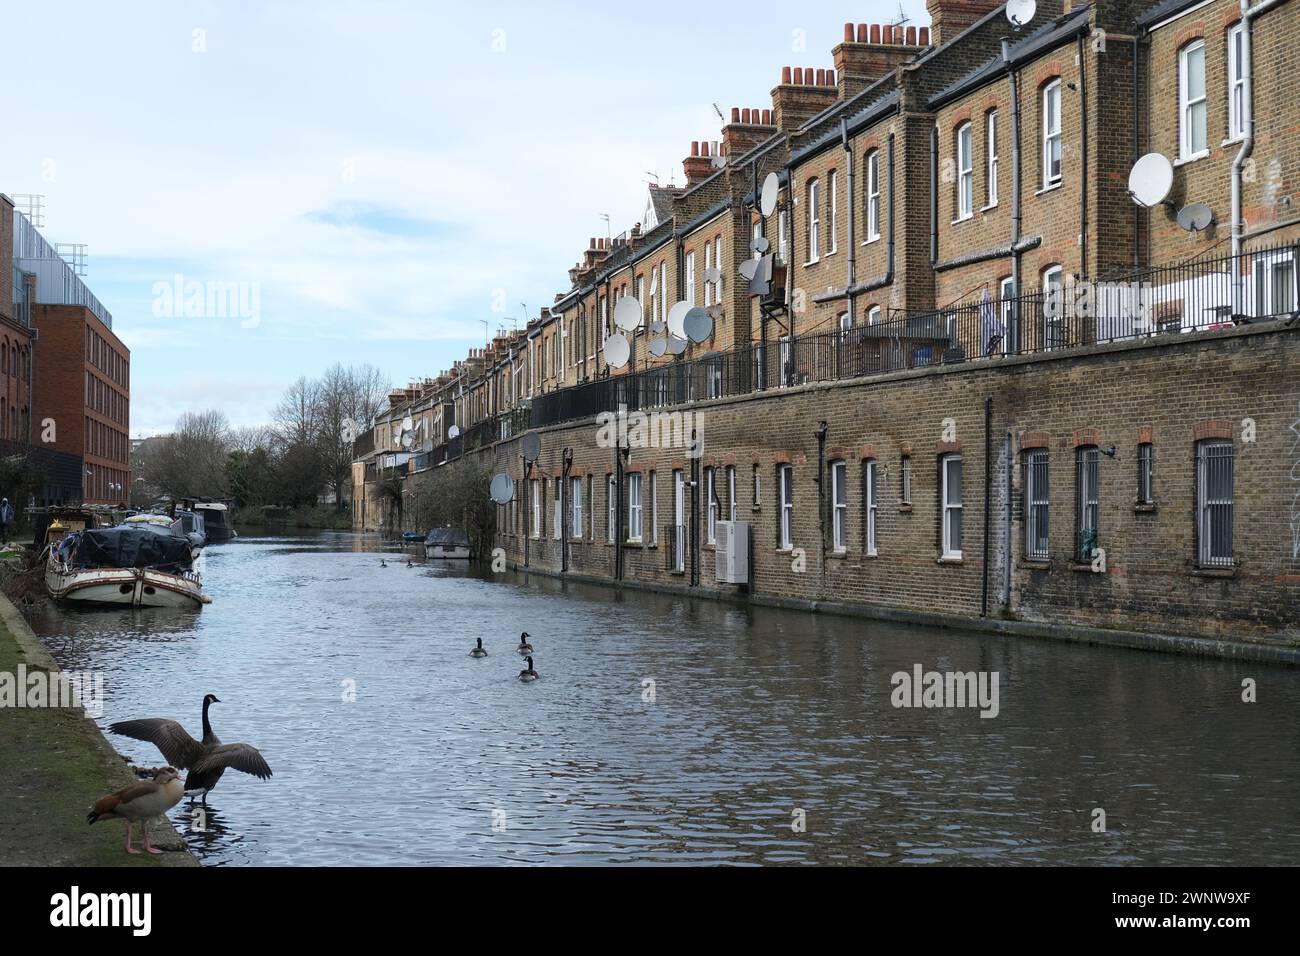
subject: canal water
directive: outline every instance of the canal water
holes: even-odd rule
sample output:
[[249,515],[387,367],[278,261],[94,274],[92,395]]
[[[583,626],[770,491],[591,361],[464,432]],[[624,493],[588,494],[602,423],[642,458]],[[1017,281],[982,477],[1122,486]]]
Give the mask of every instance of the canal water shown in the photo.
[[[32,623],[65,668],[102,670],[107,693],[102,723],[144,716],[174,717],[198,737],[204,694],[220,697],[210,714],[220,738],[257,745],[275,771],[268,782],[228,771],[201,815],[177,806],[171,818],[208,865],[513,863],[920,864],[1297,864],[1300,855],[1300,670],[923,628],[700,601],[428,564],[370,536],[323,535],[245,538],[208,549],[206,585],[215,602],[198,613],[153,611],[40,612]],[[893,707],[892,674],[922,669],[997,672],[998,716],[984,719],[976,709]],[[516,644],[521,629],[531,633],[538,681],[522,684]],[[119,751],[150,767],[164,762],[152,745],[114,736]],[[1241,702],[1244,678],[1256,680],[1258,703]],[[479,636],[490,656],[467,656]]]

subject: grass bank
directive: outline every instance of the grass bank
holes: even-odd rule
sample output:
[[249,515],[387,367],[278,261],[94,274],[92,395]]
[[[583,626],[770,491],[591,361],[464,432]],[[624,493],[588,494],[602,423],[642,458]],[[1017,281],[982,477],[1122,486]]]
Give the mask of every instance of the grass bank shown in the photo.
[[[0,800],[5,810],[0,816],[0,866],[177,866],[198,865],[171,824],[163,819],[150,824],[150,840],[155,847],[166,851],[162,856],[128,856],[124,850],[125,822],[105,820],[90,827],[85,816],[97,798],[135,782],[135,775],[94,724],[78,709],[0,707]],[[0,671],[15,675],[21,663],[29,673],[35,670],[57,672],[58,667],[12,603],[0,595]],[[142,844],[137,827],[135,846]]]

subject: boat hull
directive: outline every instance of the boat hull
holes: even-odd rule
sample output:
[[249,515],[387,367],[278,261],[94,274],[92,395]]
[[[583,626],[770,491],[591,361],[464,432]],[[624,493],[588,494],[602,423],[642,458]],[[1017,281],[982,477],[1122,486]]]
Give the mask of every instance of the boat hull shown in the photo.
[[150,569],[123,569],[113,568],[67,569],[52,561],[46,571],[46,586],[53,599],[70,603],[142,607],[198,608],[206,603],[198,577],[173,574]]
[[468,560],[470,556],[470,548],[454,545],[447,545],[425,544],[425,554],[427,559],[446,560]]

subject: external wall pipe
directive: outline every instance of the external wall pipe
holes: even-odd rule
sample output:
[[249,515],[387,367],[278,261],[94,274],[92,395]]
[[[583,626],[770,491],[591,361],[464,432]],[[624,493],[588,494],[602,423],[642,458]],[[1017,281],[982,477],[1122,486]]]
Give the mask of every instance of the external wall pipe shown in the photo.
[[[938,193],[939,137],[937,125],[932,127],[931,132],[930,165],[930,258],[932,266],[937,264],[939,255],[938,232]],[[891,181],[891,205],[893,185]]]
[[1010,40],[1003,36],[1001,43],[1002,56],[1008,72],[1011,98],[1012,144],[1012,229],[1011,242],[1012,264],[1012,305],[1010,319],[1011,328],[1008,337],[1012,352],[1019,352],[1021,317],[1020,313],[1021,279],[1021,257],[1020,246],[1022,222],[1021,203],[1021,167],[1020,104],[1018,74],[1011,63]]
[[854,156],[848,135],[847,118],[841,117],[840,130],[842,146],[846,156],[847,210],[847,244],[848,244],[846,289],[847,307],[850,323],[854,321],[854,295],[853,288],[855,281],[856,253],[855,228],[855,208],[856,202]]
[[987,396],[984,405],[984,505],[981,616],[987,618],[988,612],[991,501],[991,432],[992,398]]
[[1081,223],[1080,242],[1081,274],[1086,277],[1091,274],[1088,261],[1088,229],[1089,223],[1088,206],[1089,152],[1088,131],[1087,63],[1085,53],[1085,37],[1081,31],[1077,38],[1079,70],[1080,110],[1081,130],[1081,157],[1082,173],[1080,179],[1080,219]]

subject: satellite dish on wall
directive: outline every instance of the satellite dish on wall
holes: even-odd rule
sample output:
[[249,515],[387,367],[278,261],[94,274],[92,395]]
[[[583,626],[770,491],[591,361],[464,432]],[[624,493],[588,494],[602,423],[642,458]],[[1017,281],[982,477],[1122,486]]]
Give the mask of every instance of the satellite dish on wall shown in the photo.
[[401,422],[401,431],[411,431],[415,427],[411,416],[407,415]]
[[1188,231],[1200,231],[1206,229],[1213,221],[1213,212],[1209,205],[1204,203],[1192,203],[1183,207],[1177,214],[1177,222],[1179,226]]
[[713,333],[713,318],[704,308],[696,307],[688,311],[683,322],[683,330],[689,340],[698,343],[705,342]]
[[1006,17],[1016,31],[1032,20],[1036,12],[1036,0],[1008,0],[1006,7]]
[[687,301],[679,301],[671,307],[667,316],[667,327],[670,334],[679,338],[685,339],[684,320],[691,307]]
[[459,427],[453,424],[449,427],[448,432],[448,439],[454,439],[460,436],[460,432]]
[[775,172],[770,172],[765,178],[761,189],[760,200],[760,211],[764,217],[770,216],[775,210],[779,195],[779,178]]
[[682,354],[685,350],[687,346],[687,342],[684,338],[680,338],[671,334],[667,341],[667,349],[671,354],[678,355]]
[[649,332],[653,335],[663,335],[667,330],[667,326],[665,322],[661,321],[655,321],[649,325]]
[[626,337],[620,333],[615,332],[605,339],[603,347],[603,355],[608,365],[614,368],[621,368],[627,365],[630,355],[630,346]]
[[528,432],[523,437],[521,443],[521,454],[524,459],[530,461],[535,461],[540,453],[540,440],[538,436],[535,432]]
[[718,283],[722,281],[723,277],[722,273],[720,269],[711,267],[703,271],[703,278],[706,283]]
[[773,254],[768,254],[754,261],[755,265],[749,284],[749,294],[754,295],[767,295],[770,290],[773,274]]
[[660,357],[664,355],[668,344],[666,339],[662,338],[652,338],[649,344],[649,350],[652,356],[656,357]]
[[767,252],[770,245],[766,237],[762,236],[757,236],[751,241],[750,248],[751,252],[756,255],[761,255]]
[[490,496],[495,503],[505,505],[514,499],[514,482],[511,476],[505,473],[497,473],[490,481]]
[[738,269],[739,273],[747,282],[752,281],[758,268],[759,263],[759,259],[749,259],[742,262]]
[[1173,167],[1169,160],[1162,154],[1154,152],[1145,155],[1138,159],[1132,168],[1128,182],[1128,192],[1137,204],[1149,208],[1164,202],[1172,188],[1173,182]]
[[616,305],[614,311],[614,322],[617,328],[630,331],[641,325],[643,312],[639,300],[634,296],[623,296]]

